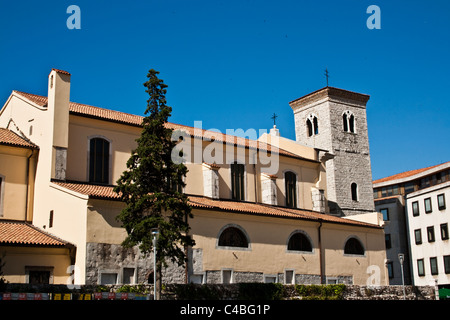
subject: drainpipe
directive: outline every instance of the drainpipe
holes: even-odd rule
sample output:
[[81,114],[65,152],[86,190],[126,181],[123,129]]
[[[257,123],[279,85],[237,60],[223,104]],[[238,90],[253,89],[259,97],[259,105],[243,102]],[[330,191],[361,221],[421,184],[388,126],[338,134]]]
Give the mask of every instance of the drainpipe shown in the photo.
[[324,284],[324,278],[325,278],[323,270],[323,251],[321,239],[321,235],[322,219],[319,218],[318,236],[319,254],[319,258],[320,274],[321,284]]
[[34,151],[35,150],[31,149],[31,154],[27,158],[26,178],[26,193],[25,212],[25,217],[24,221],[27,221],[28,213],[29,194],[29,188],[30,162],[32,155],[33,157]]

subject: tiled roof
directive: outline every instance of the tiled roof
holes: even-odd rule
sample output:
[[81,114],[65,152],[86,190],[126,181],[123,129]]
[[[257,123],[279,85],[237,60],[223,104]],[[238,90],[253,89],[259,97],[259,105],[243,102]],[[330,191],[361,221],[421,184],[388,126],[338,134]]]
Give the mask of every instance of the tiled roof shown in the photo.
[[402,179],[410,177],[420,173],[434,168],[450,162],[450,161],[440,164],[424,168],[412,170],[400,173],[387,177],[379,179],[373,181],[373,185],[374,184]]
[[4,145],[8,145],[12,146],[30,148],[37,149],[38,147],[30,142],[27,141],[15,133],[9,130],[4,128],[0,128],[0,144]]
[[[239,145],[244,147],[275,152],[285,156],[286,156],[313,161],[309,159],[306,159],[287,151],[256,140],[253,140],[225,134],[168,122],[166,127],[176,130],[182,130],[194,137],[203,138],[203,137],[220,142]],[[126,113],[73,102],[69,102],[69,112],[74,115],[89,117],[140,127],[142,124],[143,117],[136,115]],[[44,107],[47,103],[47,97],[27,93],[18,91],[13,91],[13,92],[22,96],[42,107]]]
[[36,227],[26,222],[21,221],[7,220],[0,220],[0,245],[14,245],[37,246],[71,246],[71,244],[63,240],[43,231]]
[[[189,203],[193,208],[231,212],[271,217],[275,217],[304,220],[317,221],[350,225],[379,228],[379,226],[372,224],[342,218],[329,215],[314,211],[290,208],[250,202],[244,202],[229,200],[217,200],[206,197],[194,195],[188,195]],[[100,198],[108,200],[119,200],[119,196],[113,191],[113,186],[103,186],[90,184],[79,182],[62,182],[54,180],[53,183],[64,188],[86,195],[92,198]]]

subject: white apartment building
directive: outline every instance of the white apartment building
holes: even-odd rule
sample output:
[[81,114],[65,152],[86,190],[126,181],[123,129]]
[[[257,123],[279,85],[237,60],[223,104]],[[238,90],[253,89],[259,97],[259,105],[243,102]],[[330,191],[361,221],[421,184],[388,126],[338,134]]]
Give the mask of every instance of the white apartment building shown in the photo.
[[420,190],[411,193],[406,196],[406,203],[410,245],[412,272],[415,286],[432,285],[437,281],[438,287],[446,287],[450,285],[450,243],[449,234],[450,212],[447,202],[450,198],[450,181],[439,184]]

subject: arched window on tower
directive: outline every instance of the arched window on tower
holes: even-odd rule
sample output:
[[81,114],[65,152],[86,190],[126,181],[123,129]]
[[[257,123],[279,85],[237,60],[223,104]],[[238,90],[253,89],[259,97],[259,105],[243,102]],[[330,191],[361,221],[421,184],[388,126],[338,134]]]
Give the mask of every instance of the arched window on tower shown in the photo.
[[351,196],[353,201],[358,201],[358,187],[356,183],[352,183],[351,186]]
[[318,120],[316,116],[312,114],[310,114],[306,120],[307,132],[308,137],[310,137],[313,135],[317,135],[319,132],[318,124]]
[[355,133],[355,118],[353,114],[349,111],[345,111],[342,116],[343,120],[343,131],[348,132]]

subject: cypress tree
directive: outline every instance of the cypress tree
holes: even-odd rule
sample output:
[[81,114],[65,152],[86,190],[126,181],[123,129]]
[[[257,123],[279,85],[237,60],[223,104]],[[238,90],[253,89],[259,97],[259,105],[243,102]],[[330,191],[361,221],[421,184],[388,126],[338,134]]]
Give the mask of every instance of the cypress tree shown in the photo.
[[157,254],[157,283],[155,283],[155,293],[159,298],[161,291],[161,266],[167,266],[168,259],[180,266],[187,262],[185,247],[194,245],[194,241],[188,235],[189,229],[188,218],[193,218],[187,196],[180,191],[185,185],[183,180],[188,170],[183,163],[177,164],[173,162],[171,157],[172,151],[176,146],[177,142],[172,140],[172,130],[165,125],[171,115],[172,108],[166,105],[165,95],[167,86],[158,76],[159,72],[150,68],[147,76],[148,80],[144,84],[149,95],[141,135],[137,140],[137,148],[133,151],[127,163],[127,169],[123,172],[114,189],[126,205],[117,218],[121,221],[128,234],[122,245],[129,248],[138,244],[141,252],[148,254],[153,250],[151,229],[157,228],[159,232],[156,248]]

